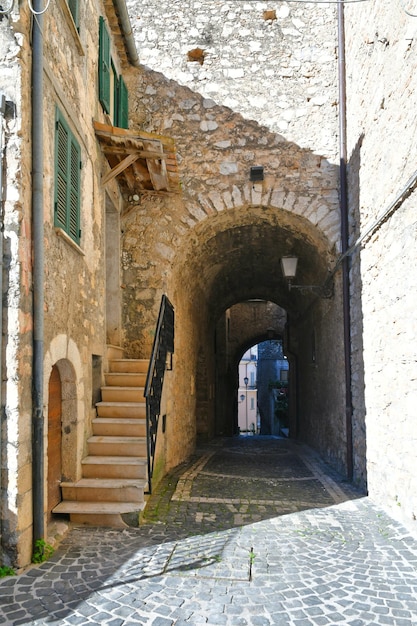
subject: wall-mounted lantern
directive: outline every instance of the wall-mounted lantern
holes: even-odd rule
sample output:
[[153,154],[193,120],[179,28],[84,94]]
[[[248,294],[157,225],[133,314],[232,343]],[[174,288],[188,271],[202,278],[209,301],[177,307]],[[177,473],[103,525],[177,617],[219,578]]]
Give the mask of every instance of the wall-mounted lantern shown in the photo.
[[280,259],[283,276],[288,281],[288,287],[290,291],[296,289],[302,293],[305,292],[315,293],[322,298],[331,298],[333,295],[333,281],[327,281],[322,285],[298,285],[292,283],[296,276],[298,261],[298,257],[294,256],[285,256]]

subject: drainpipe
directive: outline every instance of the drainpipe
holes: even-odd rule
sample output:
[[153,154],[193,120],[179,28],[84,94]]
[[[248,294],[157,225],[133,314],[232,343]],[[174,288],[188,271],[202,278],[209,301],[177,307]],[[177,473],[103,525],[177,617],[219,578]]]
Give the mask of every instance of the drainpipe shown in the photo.
[[[337,6],[338,40],[338,67],[339,89],[339,140],[340,162],[340,198],[341,220],[341,236],[342,256],[349,249],[347,174],[346,117],[346,80],[345,47],[344,2],[339,2]],[[353,447],[352,424],[352,400],[351,375],[350,293],[349,268],[349,257],[345,255],[342,261],[343,322],[344,330],[345,391],[345,417],[346,439],[346,473],[349,480],[353,479]]]
[[33,239],[33,341],[32,408],[33,442],[32,454],[33,486],[33,542],[44,538],[44,426],[43,403],[43,370],[44,350],[43,345],[44,323],[44,248],[43,203],[43,33],[43,0],[33,0],[33,9],[39,13],[33,17],[32,36],[32,217]]
[[[6,109],[6,100],[4,95],[0,92],[0,216],[1,220],[0,231],[0,300],[1,304],[0,311],[0,425],[3,417],[2,387],[3,341],[2,343],[3,327],[2,323],[3,317],[3,308],[2,304],[3,300],[3,241],[4,223],[3,200],[3,125]],[[2,476],[1,472],[2,464],[2,440],[1,435],[2,429],[0,426],[0,490],[1,492]],[[2,521],[0,516],[0,540],[2,536]]]
[[119,17],[129,56],[131,64],[136,67],[140,66],[139,65],[139,60],[135,43],[133,35],[130,21],[125,2],[125,0],[113,0]]

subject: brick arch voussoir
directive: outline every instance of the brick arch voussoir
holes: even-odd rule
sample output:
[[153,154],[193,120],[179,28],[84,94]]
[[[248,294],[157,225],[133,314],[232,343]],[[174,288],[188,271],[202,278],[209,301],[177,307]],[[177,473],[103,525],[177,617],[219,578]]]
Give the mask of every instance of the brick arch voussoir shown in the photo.
[[246,209],[252,207],[262,207],[268,209],[283,210],[306,219],[324,235],[331,246],[339,247],[340,237],[340,214],[338,197],[336,193],[329,193],[328,195],[308,193],[297,193],[292,190],[286,190],[274,180],[270,181],[266,180],[261,183],[232,184],[226,190],[208,190],[207,195],[199,194],[198,202],[193,199],[186,203],[187,209],[192,218],[188,223],[189,228],[209,217],[220,213],[238,209]]

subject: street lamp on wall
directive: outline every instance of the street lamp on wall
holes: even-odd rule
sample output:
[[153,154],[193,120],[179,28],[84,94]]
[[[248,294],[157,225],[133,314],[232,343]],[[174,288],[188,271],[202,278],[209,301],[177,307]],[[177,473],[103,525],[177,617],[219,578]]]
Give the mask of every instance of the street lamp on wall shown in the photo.
[[282,257],[280,261],[283,275],[288,281],[291,290],[291,280],[295,279],[296,274],[297,270],[298,261],[298,257],[284,256],[286,257]]
[[294,256],[285,256],[280,259],[282,272],[285,279],[287,279],[289,291],[296,289],[302,293],[305,292],[314,292],[322,298],[331,298],[333,295],[333,282],[326,281],[323,285],[301,285],[293,284],[292,282],[295,278],[297,270],[298,257]]

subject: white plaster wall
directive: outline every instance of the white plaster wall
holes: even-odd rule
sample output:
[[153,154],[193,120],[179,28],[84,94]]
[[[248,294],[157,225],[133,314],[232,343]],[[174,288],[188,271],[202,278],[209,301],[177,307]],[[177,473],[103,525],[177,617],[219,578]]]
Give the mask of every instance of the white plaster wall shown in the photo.
[[[29,562],[31,552],[31,497],[32,479],[30,462],[31,456],[31,405],[30,384],[27,391],[23,393],[22,380],[30,373],[31,349],[31,320],[29,311],[32,296],[30,291],[32,262],[30,250],[31,230],[30,217],[25,214],[25,207],[30,200],[30,188],[22,183],[30,167],[30,160],[22,158],[22,150],[29,132],[29,97],[23,88],[29,81],[28,70],[28,39],[26,32],[28,17],[26,11],[21,11],[15,6],[13,11],[0,21],[0,92],[5,96],[7,103],[5,119],[1,120],[3,172],[2,203],[3,271],[2,296],[3,307],[2,368],[2,389],[1,400],[4,417],[1,434],[2,514],[2,545],[10,547],[3,560]],[[16,535],[23,540],[16,546]]]
[[[366,435],[368,485],[370,496],[397,516],[416,529],[417,501],[416,469],[417,463],[417,422],[415,406],[417,401],[416,348],[417,267],[416,260],[417,226],[416,213],[417,195],[410,191],[409,197],[398,203],[398,208],[372,235],[352,258],[354,413],[357,443]],[[355,241],[377,217],[390,206],[417,169],[417,110],[415,105],[417,57],[417,7],[415,3],[386,2],[377,1],[347,5],[345,9],[347,40],[347,96],[350,203],[352,222],[351,241]],[[406,8],[415,16],[407,15]]]

